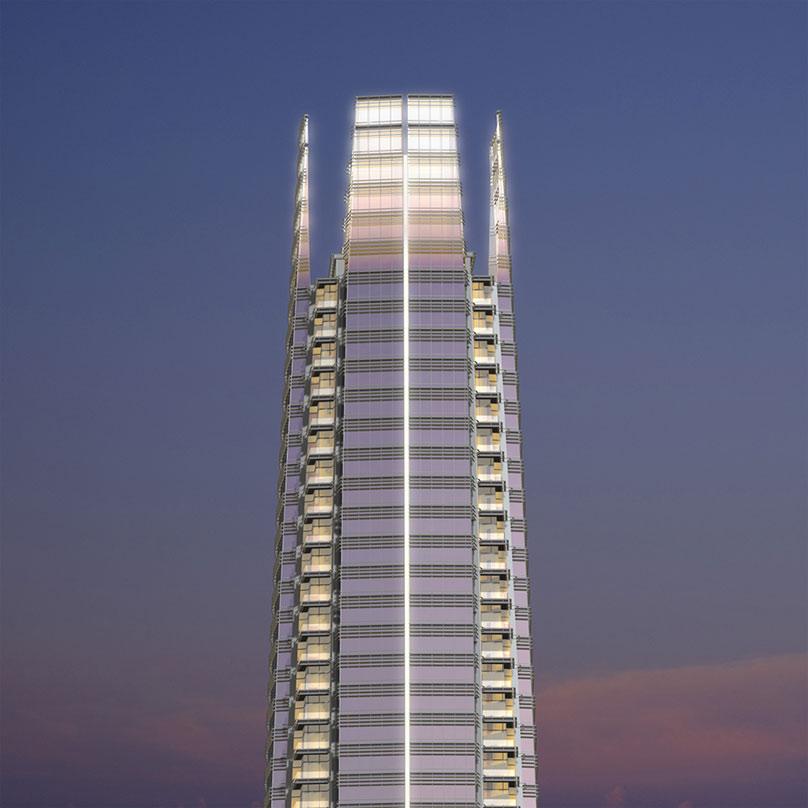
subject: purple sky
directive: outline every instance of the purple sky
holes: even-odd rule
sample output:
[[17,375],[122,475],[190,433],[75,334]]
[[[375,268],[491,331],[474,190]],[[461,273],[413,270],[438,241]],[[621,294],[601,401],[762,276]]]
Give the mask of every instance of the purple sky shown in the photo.
[[296,129],[300,114],[311,113],[314,272],[340,244],[351,104],[354,94],[442,91],[458,97],[468,245],[484,257],[487,243],[487,145],[496,108],[504,111],[510,177],[527,476],[544,808],[796,808],[806,803],[806,117],[806,7],[802,2],[453,3],[2,3],[2,281],[3,309],[2,808],[248,807],[260,798],[276,464]]

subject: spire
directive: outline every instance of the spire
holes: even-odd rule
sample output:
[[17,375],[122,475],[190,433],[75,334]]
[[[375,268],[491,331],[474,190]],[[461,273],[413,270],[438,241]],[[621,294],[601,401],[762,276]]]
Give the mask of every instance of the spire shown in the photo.
[[292,251],[291,259],[292,265],[292,288],[303,288],[308,287],[310,280],[309,206],[308,164],[309,144],[309,120],[308,115],[304,115],[301,121],[298,138],[298,149]]
[[509,219],[505,170],[503,158],[502,133],[502,114],[499,110],[496,115],[496,126],[490,148],[490,230],[489,253],[489,273],[498,282],[511,284],[511,260]]

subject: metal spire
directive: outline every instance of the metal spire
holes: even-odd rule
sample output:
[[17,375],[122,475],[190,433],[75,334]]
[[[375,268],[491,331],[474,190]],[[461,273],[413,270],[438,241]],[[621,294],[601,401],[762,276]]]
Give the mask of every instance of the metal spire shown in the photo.
[[496,126],[490,147],[490,228],[489,253],[489,273],[498,282],[511,284],[511,257],[509,219],[505,170],[503,158],[502,131],[502,114],[500,110],[496,114]]

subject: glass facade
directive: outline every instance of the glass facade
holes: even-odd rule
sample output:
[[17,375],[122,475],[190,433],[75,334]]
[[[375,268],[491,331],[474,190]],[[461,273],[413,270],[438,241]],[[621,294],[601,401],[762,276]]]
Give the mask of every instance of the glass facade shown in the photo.
[[451,96],[390,96],[357,98],[343,248],[332,260],[328,276],[312,284],[309,275],[308,218],[308,119],[300,129],[278,507],[269,698],[266,785],[266,808],[321,806],[348,808],[471,808],[475,806],[536,806],[536,754],[520,423],[507,207],[500,115],[491,146],[491,237],[488,275],[476,275],[464,236],[454,104]]

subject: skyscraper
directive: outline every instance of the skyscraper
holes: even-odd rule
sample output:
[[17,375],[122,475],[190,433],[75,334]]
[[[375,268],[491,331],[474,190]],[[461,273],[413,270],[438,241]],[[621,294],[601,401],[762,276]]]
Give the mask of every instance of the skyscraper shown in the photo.
[[476,806],[537,806],[536,753],[519,401],[506,184],[499,113],[490,149],[491,223],[487,274],[475,274],[464,236],[453,98],[412,95],[357,98],[343,247],[331,260],[327,277],[311,282],[309,254],[308,117],[300,126],[281,443],[269,698],[266,785],[266,808],[472,808]]

